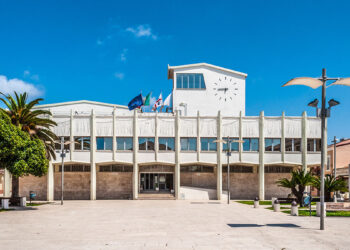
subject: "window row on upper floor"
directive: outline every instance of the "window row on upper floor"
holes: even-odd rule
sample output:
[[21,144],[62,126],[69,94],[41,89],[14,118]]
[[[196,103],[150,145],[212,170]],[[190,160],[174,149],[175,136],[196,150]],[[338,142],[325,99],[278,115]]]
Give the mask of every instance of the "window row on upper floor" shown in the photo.
[[[116,151],[133,151],[133,137],[116,137]],[[180,137],[180,147],[181,151],[197,151],[197,137]],[[217,151],[217,138],[213,137],[200,137],[200,151]],[[175,137],[158,137],[158,150],[163,151],[175,151]],[[155,151],[155,137],[138,137],[138,149],[142,151]],[[281,138],[265,138],[265,143],[264,152],[281,152]],[[301,152],[302,148],[301,138],[285,138],[285,151],[290,152]],[[242,149],[245,152],[259,152],[259,138],[243,138]],[[96,150],[113,150],[113,137],[96,137]],[[74,137],[74,150],[90,150],[91,146],[90,137]],[[307,152],[321,152],[321,139],[307,138]],[[223,143],[223,151],[231,150],[229,151],[238,152],[239,150],[239,145],[238,138],[229,138],[233,141],[230,143]],[[61,150],[61,143],[55,143],[56,150]],[[65,144],[64,149],[69,150],[69,144]],[[65,141],[69,141],[70,137],[63,137]]]
[[206,89],[203,74],[193,73],[177,73],[176,76],[176,88],[179,89]]

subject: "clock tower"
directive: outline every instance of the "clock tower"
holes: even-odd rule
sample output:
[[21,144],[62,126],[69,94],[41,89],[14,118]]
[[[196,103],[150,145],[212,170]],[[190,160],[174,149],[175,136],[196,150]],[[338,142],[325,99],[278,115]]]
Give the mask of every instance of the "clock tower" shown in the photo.
[[204,116],[216,116],[219,110],[223,116],[239,116],[241,110],[244,117],[245,113],[245,81],[247,74],[204,63],[178,66],[168,66],[168,78],[173,80],[173,110],[179,110],[183,116],[195,116],[198,111]]

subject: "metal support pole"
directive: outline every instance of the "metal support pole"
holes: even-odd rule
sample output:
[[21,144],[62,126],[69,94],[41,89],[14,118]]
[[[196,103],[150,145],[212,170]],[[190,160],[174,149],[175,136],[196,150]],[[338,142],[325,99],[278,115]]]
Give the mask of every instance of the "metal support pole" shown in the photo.
[[63,197],[64,189],[64,159],[65,155],[64,150],[64,137],[61,137],[61,157],[62,161],[61,168],[61,205],[63,205],[63,199],[64,195]]
[[228,147],[227,158],[227,200],[228,198],[227,203],[230,204],[230,167],[229,160],[231,153],[231,141],[228,136],[227,139],[227,147],[228,145],[227,149]]
[[321,148],[321,171],[320,176],[321,180],[320,195],[321,208],[320,225],[320,230],[324,230],[325,226],[324,225],[325,212],[324,207],[325,207],[324,198],[324,184],[325,186],[324,179],[324,174],[325,168],[324,170],[325,164],[324,159],[326,152],[325,143],[324,143],[326,139],[325,136],[326,132],[325,128],[326,116],[326,110],[325,106],[326,100],[326,83],[327,79],[326,74],[326,69],[322,69],[322,83],[323,81],[322,90],[322,97],[321,118]]

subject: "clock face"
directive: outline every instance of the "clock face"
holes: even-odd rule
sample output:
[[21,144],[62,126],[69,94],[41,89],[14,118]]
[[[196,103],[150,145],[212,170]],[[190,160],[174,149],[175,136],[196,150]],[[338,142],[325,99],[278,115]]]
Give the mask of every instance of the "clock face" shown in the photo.
[[238,83],[236,82],[234,78],[226,76],[221,76],[214,82],[213,86],[214,94],[218,99],[220,101],[227,102],[231,101],[235,98],[234,97],[238,95],[239,91]]

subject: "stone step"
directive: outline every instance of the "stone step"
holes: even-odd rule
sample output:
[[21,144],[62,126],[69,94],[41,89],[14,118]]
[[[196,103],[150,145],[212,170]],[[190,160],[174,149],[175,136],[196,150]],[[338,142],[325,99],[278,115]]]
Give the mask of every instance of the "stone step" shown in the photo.
[[140,193],[138,197],[139,200],[175,200],[175,196],[173,194],[167,193]]

